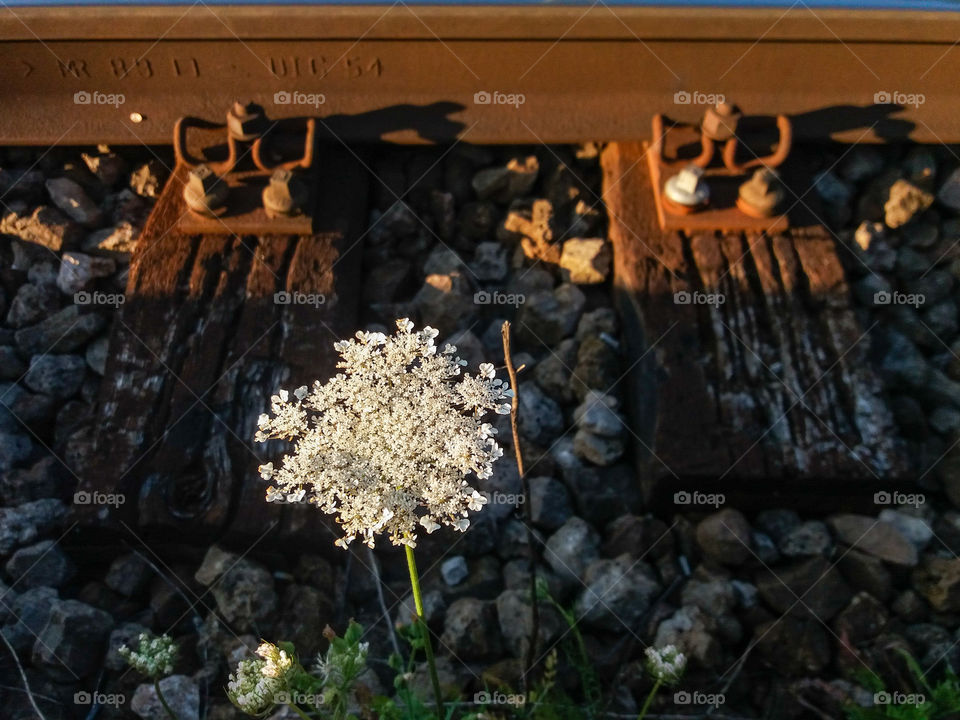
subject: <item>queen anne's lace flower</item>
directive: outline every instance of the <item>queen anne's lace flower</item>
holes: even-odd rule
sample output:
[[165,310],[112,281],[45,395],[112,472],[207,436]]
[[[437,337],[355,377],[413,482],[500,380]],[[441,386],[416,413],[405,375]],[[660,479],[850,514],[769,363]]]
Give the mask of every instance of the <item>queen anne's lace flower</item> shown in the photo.
[[263,715],[280,701],[282,693],[287,692],[287,684],[284,676],[274,677],[264,673],[267,663],[262,660],[244,660],[239,662],[235,672],[228,677],[227,694],[230,700],[244,713],[255,716]]
[[118,648],[118,653],[125,659],[131,667],[147,677],[157,679],[170,675],[173,671],[178,653],[178,648],[174,640],[167,635],[157,636],[152,636],[142,632],[137,638],[138,646],[136,650],[132,650],[125,645]]
[[484,479],[492,475],[492,464],[503,454],[493,437],[496,429],[480,420],[489,410],[505,415],[511,410],[508,401],[513,393],[489,364],[481,365],[478,377],[460,373],[466,362],[455,356],[456,348],[449,345],[440,353],[433,341],[439,332],[429,326],[416,333],[410,320],[401,319],[395,336],[358,331],[355,340],[340,341],[334,346],[343,359],[337,366],[343,371],[322,385],[316,381],[311,390],[299,387],[292,395],[282,390],[272,398],[272,415],[260,415],[257,441],[281,437],[295,442],[294,451],[284,457],[280,469],[269,463],[260,467],[261,476],[274,484],[267,489],[267,501],[298,502],[306,496],[326,512],[335,513],[346,534],[336,543],[344,548],[359,536],[372,548],[376,532],[387,532],[392,543],[415,545],[417,526],[431,533],[445,523],[462,531],[469,527],[468,510],[479,510],[486,501],[465,479],[471,472]]

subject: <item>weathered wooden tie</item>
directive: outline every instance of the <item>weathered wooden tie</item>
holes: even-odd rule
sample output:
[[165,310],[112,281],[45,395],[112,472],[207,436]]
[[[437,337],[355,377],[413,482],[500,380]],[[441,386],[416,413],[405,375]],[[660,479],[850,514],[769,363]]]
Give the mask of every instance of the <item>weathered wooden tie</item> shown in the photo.
[[[860,325],[851,307],[851,297],[834,240],[811,216],[783,235],[704,234],[691,236],[659,230],[643,146],[639,142],[610,144],[603,154],[604,190],[615,253],[616,284],[632,368],[631,411],[637,435],[638,467],[648,496],[663,498],[679,490],[717,490],[749,504],[751,495],[768,498],[778,490],[801,497],[804,489],[865,496],[867,488],[904,476],[906,464],[879,378],[868,363],[869,329]],[[720,293],[725,302],[704,303]],[[809,195],[797,208],[811,203]]]
[[[254,441],[258,415],[269,410],[270,397],[279,387],[295,387],[330,375],[335,365],[334,340],[355,330],[359,296],[360,240],[366,223],[368,176],[359,162],[345,150],[329,149],[324,158],[312,236],[177,235],[175,221],[186,211],[181,193],[187,169],[179,166],[165,189],[133,255],[125,304],[115,325],[107,371],[99,405],[96,462],[84,481],[86,488],[124,493],[128,501],[106,519],[150,532],[189,528],[191,542],[201,534],[257,536],[277,521],[286,535],[321,517],[307,507],[275,506],[263,502],[264,486],[256,467],[278,453]],[[284,304],[280,292],[305,294]],[[103,508],[87,508],[102,518]]]

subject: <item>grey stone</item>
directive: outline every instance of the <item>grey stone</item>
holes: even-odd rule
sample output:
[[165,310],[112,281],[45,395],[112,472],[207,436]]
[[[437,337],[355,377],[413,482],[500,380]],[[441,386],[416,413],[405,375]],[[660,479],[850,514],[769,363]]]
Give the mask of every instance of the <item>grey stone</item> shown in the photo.
[[14,348],[9,346],[0,345],[0,380],[19,380],[27,370],[27,365],[22,361]]
[[81,246],[82,251],[90,255],[112,259],[117,262],[124,263],[128,262],[138,239],[140,230],[128,222],[122,222],[118,225],[93,232],[84,240]]
[[111,614],[75,600],[61,600],[53,603],[48,622],[39,635],[33,649],[33,661],[53,674],[69,677],[78,676],[83,677],[95,672],[102,663],[110,631],[114,624]]
[[921,552],[926,548],[934,536],[934,532],[930,524],[926,519],[888,508],[881,511],[879,519],[896,527],[900,534],[905,537]]
[[274,587],[273,577],[266,568],[248,559],[224,551],[214,545],[208,551],[194,578],[203,584],[212,586],[211,592],[224,618],[243,632],[258,627],[259,619],[274,612],[278,600]]
[[917,548],[894,525],[877,520],[868,516],[846,514],[832,517],[827,521],[839,540],[846,544],[892,564],[910,567],[917,565],[918,560]]
[[496,242],[481,242],[476,247],[474,257],[470,265],[471,269],[477,280],[484,281],[502,281],[508,273],[508,266],[506,248]]
[[0,556],[8,555],[17,548],[33,542],[43,534],[53,531],[60,526],[67,512],[66,506],[59,499],[41,499],[10,508],[0,508]]
[[562,433],[564,426],[563,413],[555,401],[549,397],[533,382],[527,381],[520,384],[518,396],[519,404],[518,424],[521,435],[536,443],[546,445]]
[[7,563],[5,569],[8,576],[12,578],[18,587],[26,589],[43,586],[59,588],[66,584],[76,573],[75,564],[53,540],[45,540],[32,545],[23,547],[15,552]]
[[609,243],[603,238],[571,238],[563,243],[560,265],[564,281],[579,284],[596,284],[603,283],[609,275],[612,262],[612,253]]
[[106,323],[105,319],[98,313],[81,314],[76,305],[69,305],[37,325],[19,330],[15,334],[16,346],[24,353],[31,356],[43,353],[64,353],[76,350],[101,331]]
[[58,594],[54,588],[44,587],[36,587],[18,594],[12,593],[4,597],[4,602],[9,605],[14,619],[0,630],[18,653],[29,654],[38,636],[48,624],[54,604],[58,602]]
[[60,299],[54,287],[25,283],[19,287],[16,294],[10,304],[6,320],[8,325],[14,328],[20,328],[38,323],[46,317],[56,312],[60,307]]
[[109,347],[109,336],[101,336],[90,343],[87,347],[85,353],[85,360],[90,369],[98,375],[102,377],[105,373],[107,359]]
[[151,577],[153,572],[149,565],[141,556],[134,553],[129,553],[115,558],[111,563],[104,581],[107,587],[125,597],[131,597],[144,590]]
[[863,144],[854,145],[839,164],[839,172],[842,177],[857,184],[876,175],[884,168],[884,156],[873,146]]
[[131,171],[130,180],[130,186],[137,195],[149,198],[156,198],[162,188],[167,171],[157,159],[152,159]]
[[479,200],[493,200],[502,204],[506,204],[517,198],[524,196],[531,190],[536,181],[539,170],[539,163],[536,156],[530,155],[523,159],[513,158],[504,166],[484,169],[478,172],[472,179],[472,186]]
[[599,556],[599,537],[595,530],[583,520],[575,516],[570,519],[548,539],[544,554],[546,562],[562,580],[569,582],[582,581],[588,565]]
[[588,625],[614,632],[636,632],[638,622],[651,606],[661,589],[646,565],[632,559],[630,555],[625,554],[611,560],[605,559],[596,560],[587,567],[584,579],[586,587],[576,600],[575,611],[578,619]]
[[550,477],[534,477],[529,480],[530,490],[530,516],[533,523],[542,528],[549,530],[554,530],[560,527],[569,519],[573,512],[571,506],[569,494],[562,482]]
[[704,554],[724,564],[739,565],[752,557],[751,548],[751,529],[745,517],[739,511],[727,508],[719,511],[707,517],[698,524],[696,530],[696,539]]
[[825,524],[819,521],[808,521],[798,526],[784,536],[779,543],[778,548],[782,555],[789,558],[805,557],[817,555],[829,556],[833,547],[833,542],[829,530]]
[[570,385],[572,370],[576,363],[578,344],[574,339],[568,338],[560,342],[550,353],[534,366],[533,373],[536,382],[548,395],[562,402],[570,402],[576,399]]
[[657,647],[673,645],[700,666],[709,669],[719,665],[722,655],[722,649],[714,634],[715,622],[697,606],[688,606],[680,609],[659,623],[653,644]]
[[625,433],[626,421],[617,410],[619,403],[615,397],[591,390],[585,396],[582,403],[574,410],[573,418],[579,428],[594,434],[606,437],[620,437]]
[[759,572],[755,583],[760,595],[768,605],[778,612],[807,617],[811,614],[824,621],[828,621],[846,606],[852,596],[852,592],[839,573],[825,558],[817,556],[803,562],[773,571],[766,569]]
[[458,585],[468,577],[469,571],[466,559],[461,555],[446,558],[441,565],[441,574],[446,584],[452,587]]
[[[437,590],[428,590],[423,593],[422,601],[424,608],[425,619],[428,625],[435,626],[443,619],[447,605],[442,593]],[[409,593],[399,602],[395,616],[395,625],[404,626],[414,624],[417,614],[413,596]]]
[[626,446],[622,438],[600,436],[581,429],[574,435],[574,448],[577,455],[597,465],[605,467],[614,464],[625,454]]
[[604,393],[610,392],[621,376],[619,358],[615,349],[605,340],[601,336],[592,335],[585,338],[578,347],[577,360],[571,380],[571,387],[576,396],[582,400],[586,398],[591,389]]
[[91,200],[80,185],[67,177],[49,178],[45,184],[52,201],[59,209],[76,222],[87,227],[95,227],[101,223],[103,216],[101,209]]
[[897,228],[906,224],[918,214],[927,209],[933,202],[934,196],[906,180],[900,179],[893,183],[890,189],[888,198],[884,206],[886,224],[892,228]]
[[32,214],[13,212],[5,214],[0,222],[0,233],[14,236],[28,243],[44,247],[53,252],[59,252],[76,247],[82,235],[80,227],[60,213],[57,209],[45,206],[34,208]]
[[814,187],[817,193],[827,204],[840,206],[848,204],[853,196],[853,188],[835,175],[829,169],[816,174],[814,178]]
[[[525,586],[524,588],[504,590],[496,599],[498,623],[505,647],[515,658],[526,658],[532,631],[532,606],[529,600],[530,595]],[[539,603],[538,648],[548,648],[567,628],[566,623],[552,606],[544,603]]]
[[960,167],[951,173],[941,185],[937,193],[937,200],[943,205],[956,212],[960,212]]
[[[185,675],[172,675],[160,681],[159,685],[165,701],[179,720],[200,720],[200,694],[197,681]],[[152,683],[145,683],[138,686],[130,702],[130,710],[144,720],[170,720],[163,706]]]
[[33,451],[33,443],[30,435],[23,432],[0,430],[0,471],[9,471],[14,467],[28,461]]
[[570,335],[575,329],[582,313],[586,300],[582,292],[574,285],[566,283],[559,286],[553,291],[541,291],[530,294],[520,309],[517,324],[517,335],[528,345],[536,348],[551,347]]
[[82,290],[91,288],[95,280],[111,275],[116,269],[116,264],[114,260],[108,257],[99,257],[76,252],[64,252],[57,279],[57,286],[63,294],[72,295]]
[[121,647],[135,648],[138,643],[138,639],[141,634],[149,633],[149,628],[139,623],[133,622],[127,622],[113,629],[109,636],[106,656],[104,663],[107,669],[117,672],[126,670],[130,667],[127,661],[119,652]]
[[456,656],[466,660],[491,659],[498,656],[502,647],[495,603],[482,601],[474,598],[462,598],[453,602],[447,610],[441,642],[447,648]]
[[77,394],[83,382],[86,368],[86,360],[80,355],[40,355],[31,358],[29,369],[25,377],[25,384],[32,390],[60,399],[66,399]]

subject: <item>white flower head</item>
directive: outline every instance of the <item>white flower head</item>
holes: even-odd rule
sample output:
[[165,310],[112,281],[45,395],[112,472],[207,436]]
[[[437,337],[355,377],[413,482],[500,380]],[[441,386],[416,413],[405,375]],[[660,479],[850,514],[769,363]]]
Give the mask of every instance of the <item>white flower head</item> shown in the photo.
[[334,347],[341,356],[340,372],[324,384],[316,382],[306,394],[301,387],[291,395],[283,391],[272,397],[271,415],[260,416],[258,441],[281,437],[294,441],[294,448],[275,468],[273,463],[263,465],[260,473],[273,483],[266,499],[273,501],[302,499],[301,490],[324,511],[335,515],[345,534],[336,544],[342,548],[358,537],[372,547],[376,533],[385,532],[393,544],[415,545],[417,528],[432,532],[444,524],[463,531],[468,527],[467,510],[482,507],[474,489],[464,479],[471,474],[484,479],[492,474],[492,463],[503,454],[493,437],[496,429],[481,420],[488,412],[509,413],[512,392],[506,383],[495,378],[494,366],[485,362],[478,376],[460,373],[464,363],[449,347],[439,354],[434,343],[439,331],[428,327],[416,333],[410,320],[400,319],[394,336],[359,332],[354,339],[337,342]]
[[137,650],[132,650],[125,645],[118,649],[119,654],[125,659],[131,667],[147,677],[157,680],[173,673],[179,649],[175,641],[167,635],[155,636],[142,632],[137,639]]
[[649,647],[645,649],[646,667],[651,676],[667,685],[672,685],[679,681],[686,667],[686,656],[671,644],[661,648]]

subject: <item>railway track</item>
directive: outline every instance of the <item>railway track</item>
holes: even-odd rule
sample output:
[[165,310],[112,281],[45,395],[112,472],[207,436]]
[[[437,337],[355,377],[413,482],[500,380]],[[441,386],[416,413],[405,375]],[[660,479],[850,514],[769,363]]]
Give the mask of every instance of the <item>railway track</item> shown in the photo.
[[861,142],[906,139],[928,142],[960,142],[955,79],[960,71],[960,12],[789,7],[751,8],[559,6],[540,7],[414,6],[203,6],[74,7],[6,7],[0,18],[0,77],[5,105],[0,116],[0,144],[168,143],[173,122],[183,114],[215,119],[238,97],[260,102],[272,117],[319,116],[321,133],[343,141],[545,143],[645,138],[653,113],[669,112],[682,120],[698,120],[705,100],[722,94],[756,114],[789,113],[799,136]]
[[[255,535],[278,517],[246,517],[243,499],[261,494],[247,439],[270,393],[281,383],[303,382],[332,369],[326,333],[346,334],[359,323],[360,261],[372,194],[386,181],[370,168],[360,147],[382,141],[403,144],[550,144],[612,139],[604,155],[605,190],[595,204],[606,204],[616,261],[614,281],[626,327],[626,362],[636,375],[630,410],[637,432],[638,472],[650,499],[667,496],[689,479],[716,483],[745,506],[764,492],[806,493],[845,477],[851,498],[873,497],[865,488],[906,477],[902,448],[886,436],[892,417],[862,351],[850,352],[860,334],[838,248],[822,226],[823,210],[807,197],[813,171],[789,162],[791,211],[767,226],[765,220],[662,229],[640,138],[650,138],[652,117],[698,123],[706,105],[734,99],[759,121],[777,121],[784,158],[791,141],[960,141],[955,78],[960,66],[960,13],[922,11],[596,7],[393,7],[139,7],[125,10],[122,26],[103,8],[9,8],[0,19],[0,78],[9,99],[0,115],[0,144],[174,144],[177,165],[137,245],[99,399],[94,461],[81,475],[80,488],[140,498],[113,514],[127,522],[165,527],[191,523],[214,535],[230,527]],[[236,201],[243,187],[266,183],[272,149],[313,188],[304,215],[287,223],[264,219],[257,188]],[[204,161],[229,180],[234,205],[215,218],[202,219],[183,204],[191,170]],[[721,293],[736,301],[724,308],[677,307],[675,292]],[[276,306],[275,293],[312,293],[332,301],[321,310]],[[245,119],[243,105],[232,110],[223,136],[222,115],[238,96],[252,101],[264,114]],[[282,149],[236,138],[283,138],[294,140]],[[770,387],[767,362],[783,369],[781,385]],[[305,529],[295,512],[282,519],[289,533]],[[684,329],[650,355],[660,336],[677,325]],[[748,175],[723,153],[737,183]],[[743,351],[761,347],[764,360]]]

